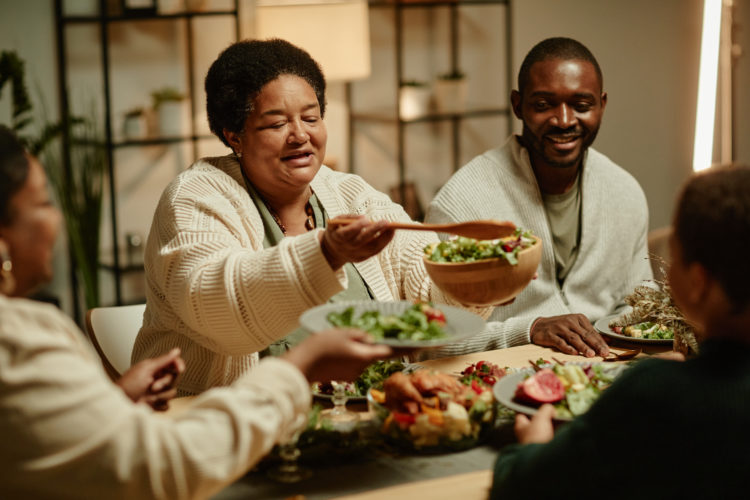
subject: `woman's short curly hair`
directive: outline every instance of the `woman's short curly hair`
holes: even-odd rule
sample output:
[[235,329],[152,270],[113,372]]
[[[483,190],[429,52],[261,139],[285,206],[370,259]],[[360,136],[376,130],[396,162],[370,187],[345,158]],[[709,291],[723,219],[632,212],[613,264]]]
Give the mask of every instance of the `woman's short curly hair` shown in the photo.
[[308,82],[316,94],[322,116],[325,111],[325,81],[321,68],[306,51],[284,40],[278,39],[245,40],[234,43],[222,52],[210,67],[205,80],[205,87],[207,102],[207,112],[210,129],[225,145],[230,146],[223,134],[224,129],[237,133],[243,130],[246,117],[251,113],[254,100],[266,84],[285,74],[298,76]]

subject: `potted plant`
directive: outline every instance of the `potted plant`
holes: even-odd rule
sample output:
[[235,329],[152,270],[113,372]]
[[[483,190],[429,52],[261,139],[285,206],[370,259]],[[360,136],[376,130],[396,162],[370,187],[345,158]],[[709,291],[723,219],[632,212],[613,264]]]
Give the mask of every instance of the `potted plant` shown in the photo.
[[151,93],[153,104],[153,108],[157,116],[157,127],[159,135],[164,136],[170,136],[181,135],[183,132],[183,123],[185,122],[183,101],[186,99],[186,95],[173,87],[164,87]]
[[430,88],[428,83],[416,80],[408,80],[402,82],[400,86],[399,100],[400,118],[407,120],[416,118],[427,114],[429,110],[430,94]]
[[466,107],[467,93],[467,80],[465,74],[461,71],[456,69],[451,72],[439,75],[434,86],[435,102],[437,110],[442,113],[452,113],[464,111]]
[[106,173],[107,159],[101,133],[96,124],[95,113],[91,113],[88,118],[71,117],[66,120],[54,122],[43,116],[41,130],[37,136],[29,136],[25,132],[34,119],[32,112],[33,107],[26,88],[24,63],[13,51],[3,51],[0,55],[0,91],[7,82],[12,83],[12,128],[32,154],[43,157],[50,183],[58,199],[65,220],[69,249],[78,275],[82,283],[87,309],[99,306],[99,242],[104,178]]
[[145,138],[147,135],[146,110],[142,107],[135,107],[125,111],[123,122],[123,135],[126,140],[136,140]]

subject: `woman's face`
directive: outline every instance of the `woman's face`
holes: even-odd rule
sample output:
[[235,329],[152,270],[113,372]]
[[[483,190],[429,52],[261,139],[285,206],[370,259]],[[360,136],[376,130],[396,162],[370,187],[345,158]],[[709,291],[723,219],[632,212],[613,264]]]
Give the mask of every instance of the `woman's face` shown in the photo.
[[320,107],[313,89],[304,79],[291,75],[282,75],[264,86],[255,100],[253,112],[247,117],[243,131],[239,134],[225,132],[235,152],[241,154],[240,162],[248,177],[255,187],[268,198],[281,197],[306,189],[319,170],[324,158],[327,139],[327,131],[321,116]]
[[61,221],[60,212],[52,203],[48,190],[46,176],[39,162],[29,155],[29,170],[25,185],[10,198],[10,225],[0,227],[0,238],[8,245],[13,268],[13,275],[16,281],[16,287],[12,295],[21,296],[26,295],[38,286],[52,279],[52,263],[53,249]]

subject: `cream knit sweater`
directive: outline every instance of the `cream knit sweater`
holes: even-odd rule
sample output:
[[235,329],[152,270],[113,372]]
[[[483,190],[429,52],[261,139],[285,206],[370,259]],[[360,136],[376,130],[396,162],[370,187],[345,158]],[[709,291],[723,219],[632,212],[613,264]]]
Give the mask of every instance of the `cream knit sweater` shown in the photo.
[[[188,366],[179,386],[180,394],[195,394],[211,387],[229,384],[257,362],[257,352],[297,328],[299,315],[309,308],[322,304],[347,286],[345,270],[333,271],[323,256],[318,239],[321,228],[298,236],[285,238],[275,247],[263,249],[264,230],[260,216],[245,188],[239,164],[233,155],[200,160],[170,183],[158,204],[145,250],[147,305],[143,324],[133,351],[133,362],[155,356],[179,346]],[[442,293],[432,285],[422,263],[423,247],[438,239],[435,233],[397,231],[393,240],[379,255],[354,265],[379,301],[406,300],[432,300],[437,303],[447,302]],[[310,185],[330,217],[347,214],[363,214],[372,219],[409,221],[403,209],[355,175],[336,172],[323,166]],[[486,317],[492,309],[476,310]]]
[[134,404],[106,375],[99,358],[76,325],[52,306],[23,299],[10,299],[0,295],[0,487],[0,499],[78,498],[103,499],[193,499],[208,498],[242,475],[270,451],[274,444],[285,439],[306,423],[311,401],[308,381],[291,363],[275,358],[263,360],[251,373],[239,378],[232,386],[205,392],[177,414],[156,414],[146,404]]
[[511,136],[503,146],[486,152],[462,167],[443,187],[429,206],[426,221],[436,223],[482,219],[511,220],[519,227],[530,230],[541,238],[544,246],[538,275],[511,305],[496,308],[490,317],[485,331],[463,343],[449,346],[442,351],[442,356],[495,349],[528,343],[530,326],[536,318],[573,313],[583,313],[592,322],[624,306],[623,298],[645,280],[653,279],[647,251],[648,208],[644,193],[633,177],[602,154],[590,148],[585,156],[581,182],[582,212],[580,249],[576,260],[561,288],[557,283],[551,231],[540,191],[530,164],[528,153],[519,143],[516,136]]

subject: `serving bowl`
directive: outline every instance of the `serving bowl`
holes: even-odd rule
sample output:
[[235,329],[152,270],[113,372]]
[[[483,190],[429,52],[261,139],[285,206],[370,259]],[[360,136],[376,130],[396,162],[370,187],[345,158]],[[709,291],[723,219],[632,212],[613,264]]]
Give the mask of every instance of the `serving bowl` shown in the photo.
[[542,256],[542,240],[533,235],[535,241],[532,246],[519,251],[517,255],[518,263],[513,266],[503,257],[485,259],[469,262],[436,262],[429,260],[427,255],[423,256],[425,267],[434,284],[440,288],[446,295],[463,304],[477,306],[484,306],[502,304],[515,298],[528,284],[534,276]]

